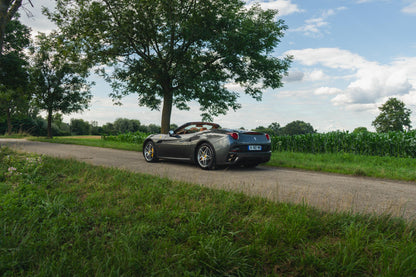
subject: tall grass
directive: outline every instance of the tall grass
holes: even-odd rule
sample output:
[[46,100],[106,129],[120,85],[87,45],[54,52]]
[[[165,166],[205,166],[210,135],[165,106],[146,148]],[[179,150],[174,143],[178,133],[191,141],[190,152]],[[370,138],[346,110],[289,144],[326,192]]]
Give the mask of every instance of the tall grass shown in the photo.
[[405,157],[416,158],[416,131],[404,132],[377,133],[367,132],[353,133],[337,131],[324,134],[317,133],[293,136],[277,136],[272,138],[272,151],[285,151],[309,153],[351,153],[359,155],[385,156],[400,157]]
[[306,206],[271,202],[258,197],[254,198],[240,194],[209,189],[155,177],[120,170],[97,167],[78,162],[23,154],[17,154],[6,148],[0,148],[0,275],[5,276],[223,276],[282,276],[413,276],[416,271],[416,250],[415,225],[387,217],[324,213]]

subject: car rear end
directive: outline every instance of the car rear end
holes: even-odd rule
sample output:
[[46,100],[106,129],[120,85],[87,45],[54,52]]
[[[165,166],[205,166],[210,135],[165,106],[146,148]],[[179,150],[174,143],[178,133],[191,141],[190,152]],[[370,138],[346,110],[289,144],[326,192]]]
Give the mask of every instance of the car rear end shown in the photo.
[[233,131],[229,133],[230,146],[225,162],[227,164],[233,164],[256,165],[262,163],[269,162],[271,155],[271,142],[270,137],[268,134],[257,132]]

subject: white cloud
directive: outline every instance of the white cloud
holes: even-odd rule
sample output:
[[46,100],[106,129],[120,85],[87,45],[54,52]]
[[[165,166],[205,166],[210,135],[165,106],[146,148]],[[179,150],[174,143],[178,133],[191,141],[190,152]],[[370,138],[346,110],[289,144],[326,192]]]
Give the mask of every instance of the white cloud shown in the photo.
[[[313,91],[318,95],[335,95],[331,102],[337,106],[342,106],[351,110],[372,110],[376,108],[378,103],[382,103],[389,97],[396,97],[403,100],[406,100],[405,104],[416,104],[414,97],[416,89],[416,57],[406,57],[397,59],[390,64],[384,65],[374,62],[368,61],[362,57],[349,51],[336,48],[321,48],[317,49],[290,50],[286,53],[294,56],[295,60],[306,66],[321,66],[333,69],[341,69],[351,71],[353,77],[345,88],[321,87]],[[347,77],[351,78],[351,74]]]
[[305,20],[305,24],[302,26],[291,30],[289,31],[296,32],[300,32],[304,33],[304,35],[308,36],[317,37],[322,36],[323,30],[324,28],[329,26],[329,24],[327,20],[329,17],[333,16],[338,12],[346,9],[346,7],[339,7],[336,9],[331,9],[323,11],[321,15],[318,17],[316,17]]
[[321,70],[316,69],[309,72],[308,71],[305,77],[305,81],[321,81],[326,79],[329,77]]
[[283,79],[283,81],[289,83],[294,82],[298,82],[304,80],[305,74],[304,72],[298,71],[292,71],[290,72],[289,72],[288,76],[284,76]]
[[247,6],[250,7],[254,5],[254,4],[258,4],[260,5],[262,9],[266,10],[267,9],[276,9],[279,11],[279,15],[281,16],[290,15],[288,14],[303,12],[298,6],[298,5],[292,3],[291,0],[283,0],[265,1],[249,0],[245,2],[247,2]]
[[407,6],[402,9],[403,14],[404,13],[416,15],[416,1],[414,1]]
[[306,72],[297,71],[293,71],[289,72],[289,75],[284,77],[283,81],[288,83],[306,81],[313,81],[311,82],[317,81],[321,81],[329,78],[322,70],[318,69],[314,69],[314,70]]
[[362,67],[369,62],[360,56],[352,53],[348,51],[337,48],[307,48],[309,49],[297,50],[291,50],[286,52],[285,55],[293,55],[296,61],[308,66],[320,64],[326,67],[338,69],[349,69],[354,70]]
[[341,89],[332,87],[321,87],[317,89],[313,92],[317,95],[333,95],[341,93],[342,91]]

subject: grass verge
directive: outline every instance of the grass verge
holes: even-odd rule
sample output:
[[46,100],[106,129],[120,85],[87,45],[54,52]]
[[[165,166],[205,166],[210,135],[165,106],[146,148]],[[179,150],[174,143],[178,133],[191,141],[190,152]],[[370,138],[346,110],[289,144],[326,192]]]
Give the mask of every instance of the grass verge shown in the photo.
[[55,137],[51,139],[44,138],[38,137],[31,137],[27,139],[31,140],[45,142],[55,143],[70,144],[90,146],[108,148],[124,150],[135,151],[142,151],[142,145],[132,143],[122,142],[108,141],[97,138],[89,137],[78,136],[74,137]]
[[257,197],[249,197],[242,194],[213,190],[156,177],[119,170],[92,166],[79,162],[16,153],[7,148],[0,148],[0,276],[90,276],[94,275],[107,276],[115,275],[138,276],[265,276],[269,275],[308,276],[322,275],[329,276],[413,276],[416,271],[416,226],[399,219],[358,215],[326,213],[305,206],[271,202]]
[[408,158],[369,156],[365,156],[346,153],[340,153],[314,154],[290,152],[274,152],[268,165],[279,167],[294,168],[317,171],[328,172],[351,175],[383,178],[408,181],[416,181],[416,159]]

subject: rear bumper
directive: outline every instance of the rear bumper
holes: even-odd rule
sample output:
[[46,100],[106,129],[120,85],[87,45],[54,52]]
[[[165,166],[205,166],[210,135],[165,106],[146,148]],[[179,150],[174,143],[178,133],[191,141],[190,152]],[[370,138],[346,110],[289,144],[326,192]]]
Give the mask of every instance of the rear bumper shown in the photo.
[[249,164],[249,163],[253,164],[257,164],[264,163],[269,161],[271,157],[271,151],[267,151],[269,152],[229,152],[227,156],[224,164],[228,165],[241,164]]

